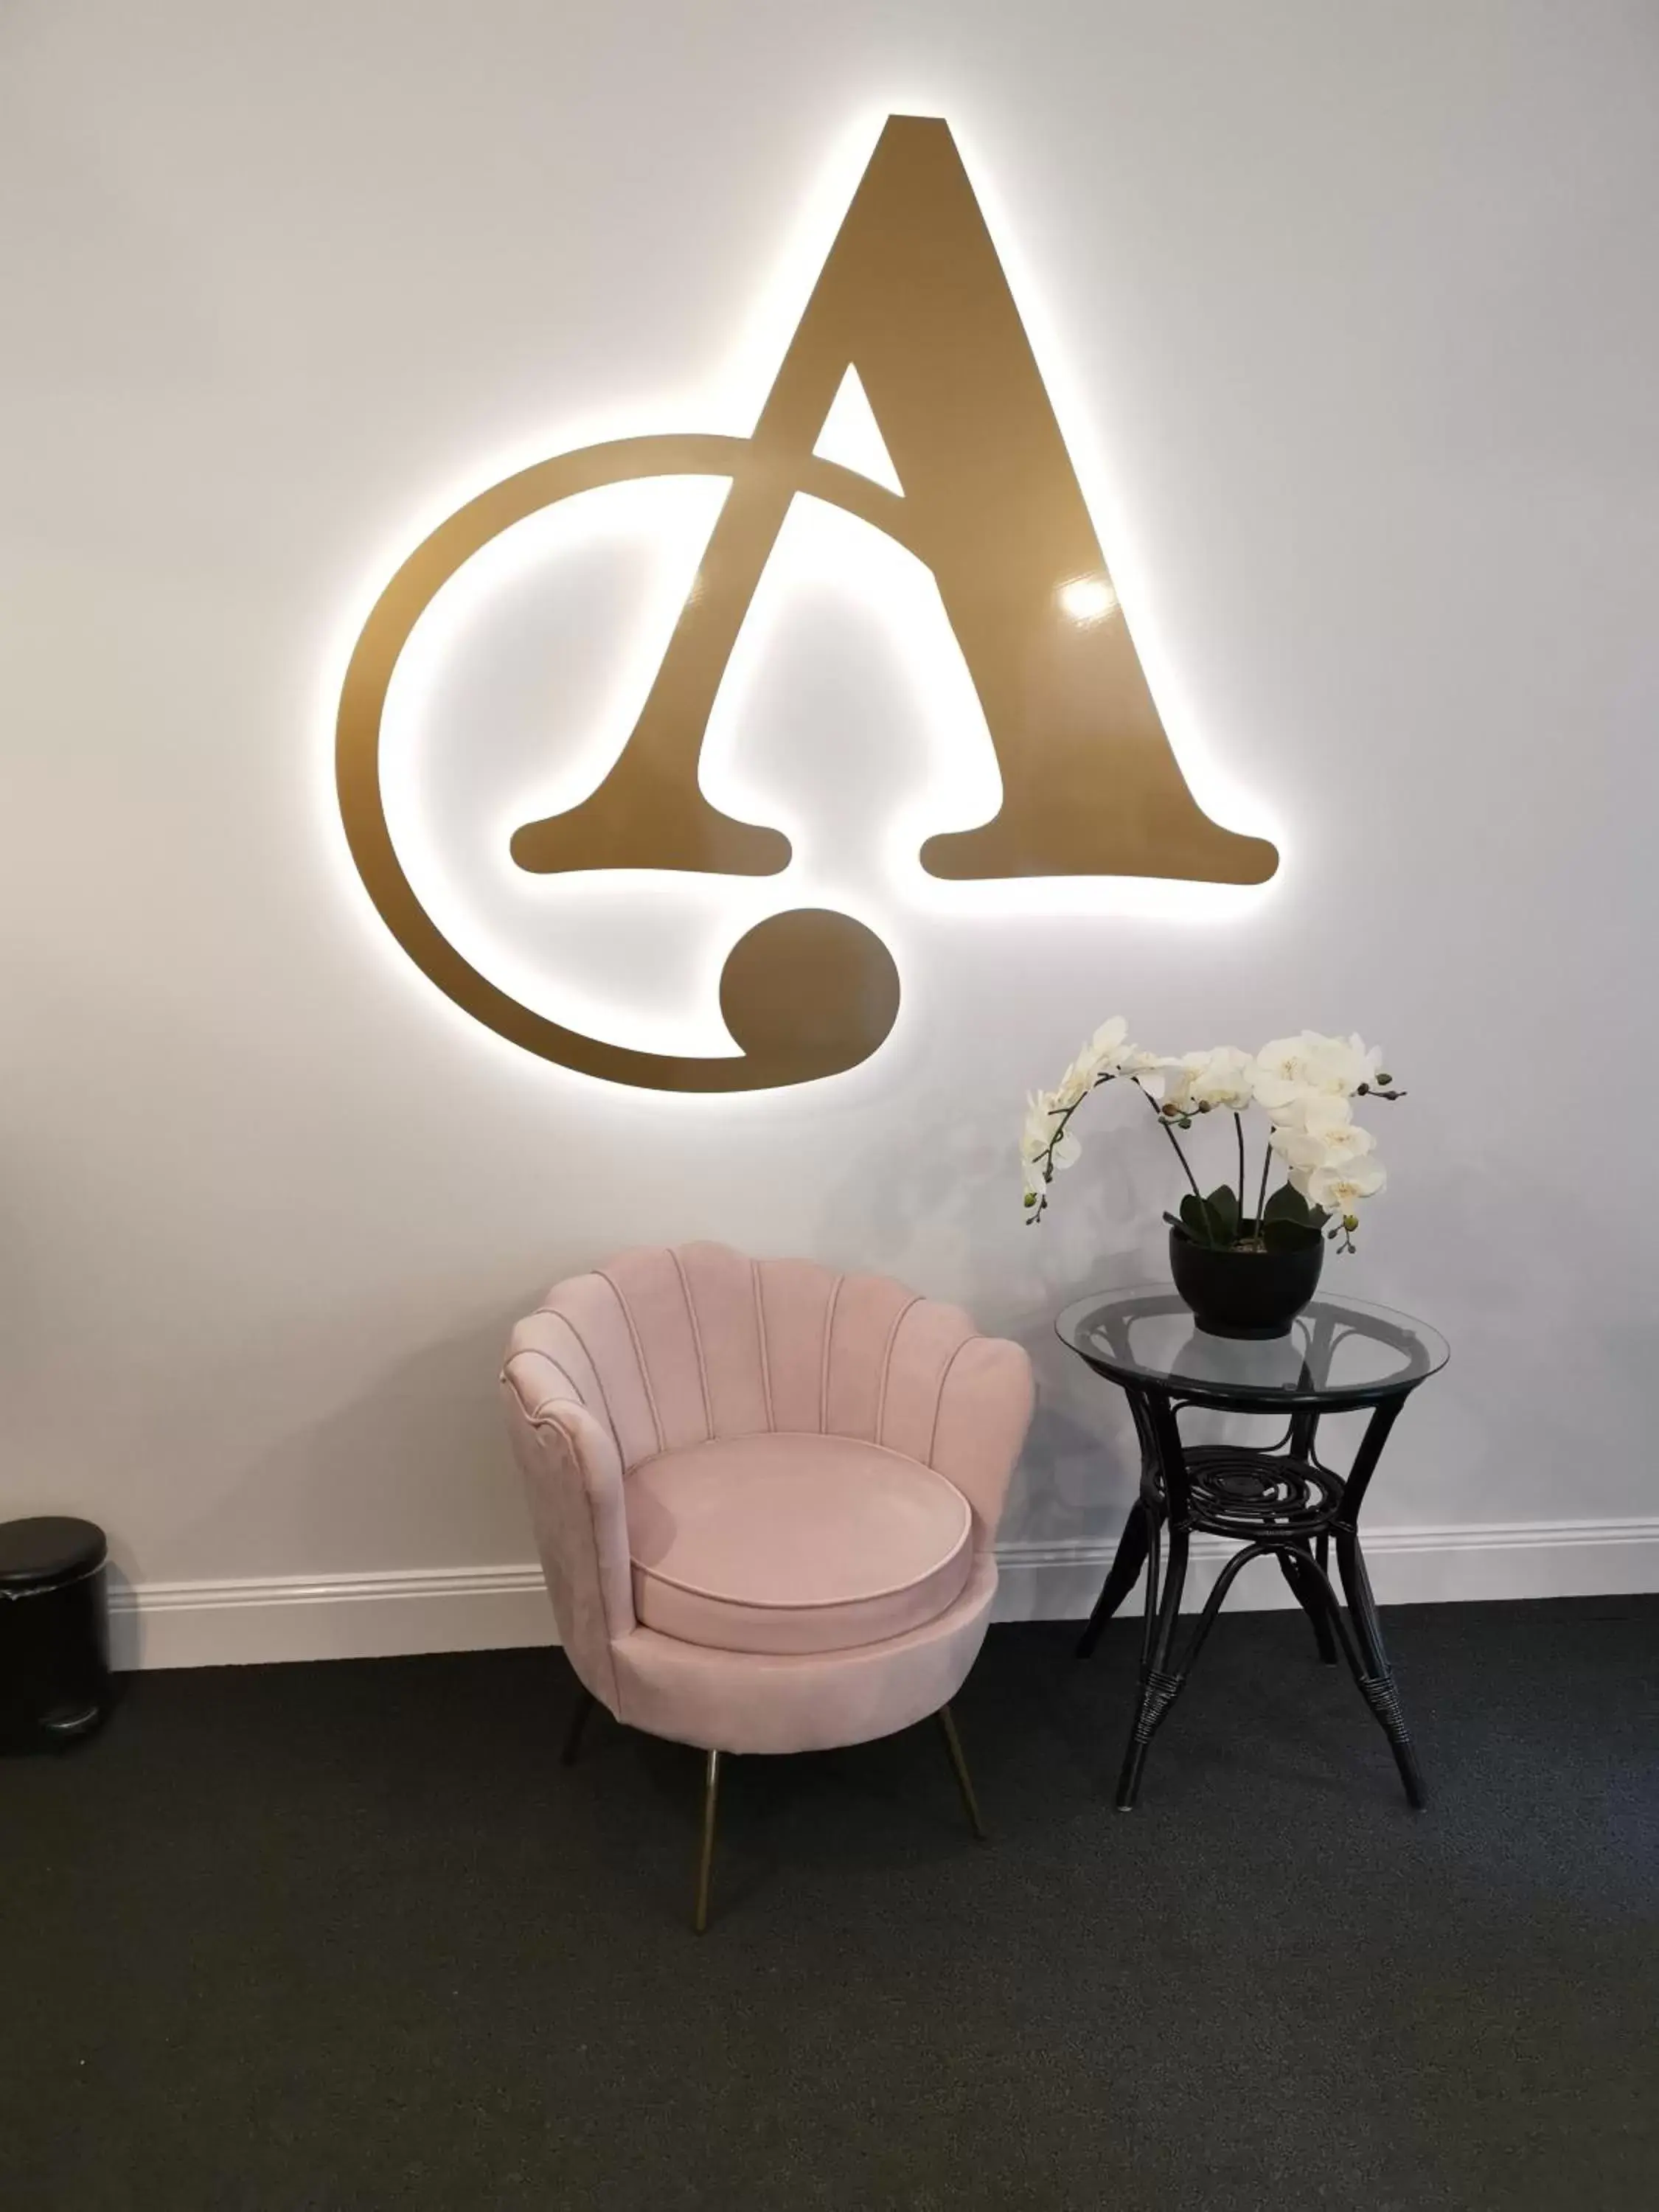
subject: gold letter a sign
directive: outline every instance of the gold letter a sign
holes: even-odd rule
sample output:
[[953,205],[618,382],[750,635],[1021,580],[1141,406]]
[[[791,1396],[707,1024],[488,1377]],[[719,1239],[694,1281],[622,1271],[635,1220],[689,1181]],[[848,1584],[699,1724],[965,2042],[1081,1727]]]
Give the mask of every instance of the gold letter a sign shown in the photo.
[[[512,524],[574,494],[628,479],[685,475],[729,477],[730,489],[636,727],[599,787],[569,811],[517,828],[510,852],[526,871],[665,869],[763,875],[785,867],[791,847],[781,832],[726,817],[702,794],[697,767],[707,723],[740,625],[793,499],[806,493],[863,518],[930,568],[983,710],[1001,770],[1003,804],[988,823],[928,839],[921,860],[933,875],[954,879],[1119,874],[1256,884],[1278,865],[1271,844],[1224,830],[1201,813],[1178,768],[1115,600],[1091,521],[1006,279],[949,129],[942,120],[894,116],[886,123],[750,439],[676,434],[626,439],[556,456],[495,485],[449,517],[405,562],[374,606],[350,659],[337,717],[337,791],[352,855],[379,911],[412,960],[463,1009],[520,1046],[589,1075],[648,1088],[725,1092],[796,1084],[857,1066],[887,1036],[898,1012],[898,975],[885,945],[847,915],[804,908],[763,920],[738,943],[722,970],[720,1004],[739,1053],[701,1058],[634,1051],[564,1028],[514,1000],[457,953],[419,902],[388,831],[380,782],[381,718],[393,669],[419,616],[459,566]],[[902,496],[813,453],[848,368],[855,368],[902,488]]]

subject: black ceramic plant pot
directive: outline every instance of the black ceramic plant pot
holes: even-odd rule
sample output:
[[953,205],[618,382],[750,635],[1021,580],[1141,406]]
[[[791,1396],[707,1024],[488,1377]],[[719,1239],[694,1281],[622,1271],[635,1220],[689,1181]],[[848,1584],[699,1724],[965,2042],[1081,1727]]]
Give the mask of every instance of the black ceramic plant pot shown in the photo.
[[1210,1334],[1238,1339],[1269,1339],[1287,1335],[1292,1322],[1316,1293],[1322,1264],[1324,1239],[1316,1234],[1293,1249],[1267,1251],[1209,1247],[1193,1240],[1182,1228],[1172,1226],[1170,1232],[1170,1266],[1176,1290],[1192,1310],[1198,1328]]

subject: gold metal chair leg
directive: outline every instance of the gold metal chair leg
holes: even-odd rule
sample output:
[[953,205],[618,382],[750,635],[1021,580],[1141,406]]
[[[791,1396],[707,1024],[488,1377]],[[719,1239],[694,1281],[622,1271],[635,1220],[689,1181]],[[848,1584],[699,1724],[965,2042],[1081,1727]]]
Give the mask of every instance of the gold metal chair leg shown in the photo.
[[988,1835],[982,1820],[951,1707],[948,1703],[939,1710],[938,1716],[952,1767],[972,1831],[980,1841],[989,1841]]
[[696,1933],[702,1934],[707,1929],[715,1832],[720,1753],[713,1748],[707,1753],[704,1788],[702,1842],[694,1927]]

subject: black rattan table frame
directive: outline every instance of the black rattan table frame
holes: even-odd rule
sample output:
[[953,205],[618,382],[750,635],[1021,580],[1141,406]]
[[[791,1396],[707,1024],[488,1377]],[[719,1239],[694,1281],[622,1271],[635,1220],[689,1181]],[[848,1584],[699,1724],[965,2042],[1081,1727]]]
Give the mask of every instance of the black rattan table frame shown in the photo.
[[[1312,1626],[1321,1661],[1334,1666],[1340,1649],[1368,1706],[1388,1737],[1410,1806],[1421,1810],[1427,1799],[1388,1656],[1358,1530],[1358,1516],[1389,1432],[1419,1375],[1352,1389],[1308,1386],[1285,1394],[1287,1432],[1269,1447],[1188,1446],[1181,1435],[1180,1415],[1190,1405],[1259,1415],[1266,1410],[1257,1395],[1131,1372],[1125,1357],[1097,1356],[1069,1338],[1071,1347],[1127,1395],[1141,1450],[1141,1482],[1108,1576],[1078,1646],[1079,1657],[1088,1656],[1146,1566],[1146,1592],[1137,1707],[1115,1795],[1119,1810],[1134,1808],[1151,1741],[1183,1687],[1232,1584],[1249,1560],[1272,1554]],[[1192,1537],[1200,1533],[1239,1540],[1243,1547],[1224,1565],[1178,1654],[1177,1629]],[[1370,1408],[1370,1418],[1347,1474],[1340,1474],[1320,1462],[1316,1443],[1322,1413]],[[1315,1341],[1305,1374],[1328,1374],[1340,1309],[1321,1310],[1311,1322]],[[1332,1548],[1348,1611],[1345,1616],[1329,1575]],[[1102,1304],[1102,1334],[1112,1338],[1111,1306]],[[1368,1311],[1364,1326],[1374,1334],[1378,1319]]]

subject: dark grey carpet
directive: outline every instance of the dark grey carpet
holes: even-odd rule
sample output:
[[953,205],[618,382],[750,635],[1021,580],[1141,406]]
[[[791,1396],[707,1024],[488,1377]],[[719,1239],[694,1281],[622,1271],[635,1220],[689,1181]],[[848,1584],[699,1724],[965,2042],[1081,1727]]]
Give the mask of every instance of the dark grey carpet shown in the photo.
[[1320,1670],[1299,1614],[1225,1618],[1154,1751],[1140,1809],[1122,1817],[1109,1804],[1134,1661],[1133,1628],[1115,1623],[1092,1663],[1073,1665],[1064,1627],[995,1630],[957,1711],[995,1843],[970,1841],[935,1730],[809,1760],[733,1762],[726,1787],[714,1928],[700,1942],[688,1931],[700,1761],[597,1718],[574,1771],[556,1763],[572,1680],[554,1651],[141,1677],[101,1740],[66,1756],[0,1763],[0,2198],[20,2212],[362,2207],[942,2208],[1625,2208],[1659,2203],[1659,1599],[1401,1609],[1386,1619],[1433,1799],[1424,1816],[1406,1810],[1385,1744],[1346,1678]]

